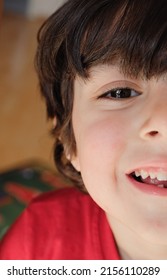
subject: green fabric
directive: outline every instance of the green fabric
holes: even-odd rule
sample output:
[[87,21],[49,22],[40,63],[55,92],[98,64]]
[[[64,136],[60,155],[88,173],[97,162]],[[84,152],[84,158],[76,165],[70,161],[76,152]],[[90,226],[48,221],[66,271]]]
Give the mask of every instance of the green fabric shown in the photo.
[[2,237],[10,226],[32,199],[34,197],[44,192],[51,191],[55,189],[68,186],[68,183],[62,181],[61,178],[46,167],[41,164],[37,163],[30,163],[26,165],[22,166],[15,169],[7,171],[7,172],[0,174],[0,239]]

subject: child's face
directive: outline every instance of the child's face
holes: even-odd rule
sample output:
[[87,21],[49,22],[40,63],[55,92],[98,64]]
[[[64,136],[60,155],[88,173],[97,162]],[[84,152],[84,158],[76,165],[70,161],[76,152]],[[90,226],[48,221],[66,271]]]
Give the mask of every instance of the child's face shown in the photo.
[[[123,76],[117,67],[104,65],[91,68],[90,80],[84,81],[79,78],[75,79],[74,94],[73,121],[73,126],[77,147],[77,156],[72,161],[75,167],[80,170],[86,187],[93,199],[104,209],[107,214],[108,219],[112,226],[116,225],[121,225],[122,229],[127,228],[143,238],[155,243],[167,243],[167,189],[156,185],[163,185],[165,180],[167,186],[167,77],[164,76],[159,79],[143,80],[145,79],[134,79]],[[142,178],[146,173],[147,180],[143,178],[143,182],[138,182],[130,175],[136,171],[142,172]],[[162,179],[162,181],[158,181],[157,176]],[[153,177],[152,182],[149,175]]]

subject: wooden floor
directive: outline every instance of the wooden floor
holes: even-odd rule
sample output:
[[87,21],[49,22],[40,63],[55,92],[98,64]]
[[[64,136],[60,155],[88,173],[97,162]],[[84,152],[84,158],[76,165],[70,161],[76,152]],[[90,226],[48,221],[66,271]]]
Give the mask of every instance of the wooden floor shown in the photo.
[[53,167],[52,152],[53,140],[49,135],[49,130],[51,126],[46,120],[45,107],[39,93],[37,78],[34,69],[33,62],[36,45],[36,33],[42,21],[38,20],[29,20],[19,16],[9,15],[4,15],[1,21],[0,32],[0,172],[25,161],[36,159],[44,161]]

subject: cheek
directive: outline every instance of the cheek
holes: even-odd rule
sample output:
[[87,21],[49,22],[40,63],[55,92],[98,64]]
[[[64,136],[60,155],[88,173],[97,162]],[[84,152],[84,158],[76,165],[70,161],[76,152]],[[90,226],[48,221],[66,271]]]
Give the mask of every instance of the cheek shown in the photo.
[[110,120],[111,119],[102,120],[88,124],[90,125],[84,124],[80,124],[80,129],[76,130],[75,134],[77,146],[77,152],[78,158],[80,165],[81,171],[86,170],[89,166],[89,168],[93,169],[93,166],[97,170],[101,169],[102,165],[106,168],[110,164],[114,164],[116,159],[118,159],[124,148],[125,131],[123,122],[119,122]]
[[[89,125],[81,123],[80,124],[75,131],[75,134],[77,146],[77,156],[83,180],[86,188],[97,204],[99,204],[103,209],[107,210],[110,204],[114,205],[117,201],[117,195],[118,191],[117,186],[117,176],[122,155],[125,148],[125,143],[124,139],[125,131],[124,126],[122,122],[113,121],[109,118],[99,121],[89,122]],[[110,202],[108,202],[108,198],[110,198]]]

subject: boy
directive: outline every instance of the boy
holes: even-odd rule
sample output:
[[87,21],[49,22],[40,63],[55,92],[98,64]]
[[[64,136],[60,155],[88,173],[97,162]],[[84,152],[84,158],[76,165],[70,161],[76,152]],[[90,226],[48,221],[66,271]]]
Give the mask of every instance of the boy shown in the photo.
[[39,33],[39,42],[36,59],[37,68],[42,93],[46,100],[48,116],[54,119],[55,127],[53,132],[55,139],[55,160],[58,170],[72,180],[81,191],[71,188],[43,195],[35,199],[13,226],[2,241],[0,255],[2,259],[167,259],[167,114],[167,2],[163,0],[158,1],[154,0],[69,0],[45,22]]

